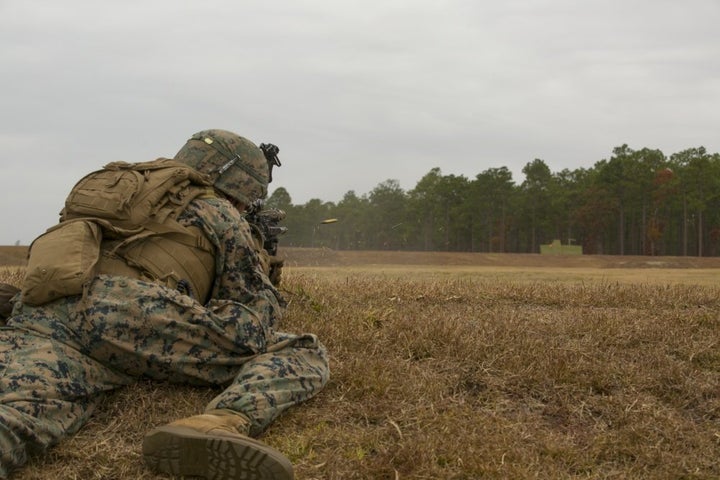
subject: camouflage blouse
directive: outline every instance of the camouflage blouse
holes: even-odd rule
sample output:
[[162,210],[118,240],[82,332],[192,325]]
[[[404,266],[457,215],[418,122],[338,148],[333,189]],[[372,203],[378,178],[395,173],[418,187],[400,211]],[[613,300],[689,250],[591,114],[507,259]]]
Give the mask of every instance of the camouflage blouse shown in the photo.
[[221,301],[228,300],[241,303],[261,315],[267,315],[271,328],[281,316],[285,302],[278,290],[274,287],[262,268],[259,254],[256,249],[249,224],[235,207],[227,200],[215,197],[194,200],[178,218],[178,222],[186,226],[196,226],[204,232],[215,248],[215,277],[209,301],[205,304],[209,308]]

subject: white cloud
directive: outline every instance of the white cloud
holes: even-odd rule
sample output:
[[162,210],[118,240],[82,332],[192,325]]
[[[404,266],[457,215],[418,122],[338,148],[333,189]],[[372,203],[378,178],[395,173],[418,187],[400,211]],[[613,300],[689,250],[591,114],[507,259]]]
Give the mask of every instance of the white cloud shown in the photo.
[[432,168],[471,177],[490,167],[509,166],[518,182],[523,164],[542,157],[553,170],[591,166],[624,142],[635,148],[659,148],[667,154],[700,145],[717,152],[720,40],[716,26],[720,5],[713,0],[637,0],[381,1],[300,0],[296,2],[127,0],[122,2],[7,0],[0,2],[0,60],[3,65],[0,130],[3,217],[12,219],[12,228],[4,227],[0,243],[28,242],[54,219],[65,194],[79,176],[111,160],[141,161],[173,154],[192,133],[207,128],[227,128],[258,142],[278,143],[284,165],[276,174],[277,186],[285,186],[297,204],[314,197],[337,202],[348,189],[364,194],[386,179],[398,179],[407,190]]

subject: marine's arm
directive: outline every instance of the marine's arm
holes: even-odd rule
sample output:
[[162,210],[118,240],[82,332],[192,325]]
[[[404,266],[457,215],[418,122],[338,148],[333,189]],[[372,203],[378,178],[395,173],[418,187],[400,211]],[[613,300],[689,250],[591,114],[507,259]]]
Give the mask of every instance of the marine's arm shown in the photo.
[[14,305],[13,299],[20,290],[13,285],[8,284],[4,283],[0,283],[0,323],[4,325],[4,321],[10,316]]
[[211,302],[230,300],[240,303],[260,314],[271,328],[281,316],[285,303],[280,293],[273,285],[264,269],[262,259],[253,239],[250,226],[236,209],[226,200],[219,198],[212,198],[192,202],[181,221],[190,221],[203,229],[216,250],[215,277],[211,295]]

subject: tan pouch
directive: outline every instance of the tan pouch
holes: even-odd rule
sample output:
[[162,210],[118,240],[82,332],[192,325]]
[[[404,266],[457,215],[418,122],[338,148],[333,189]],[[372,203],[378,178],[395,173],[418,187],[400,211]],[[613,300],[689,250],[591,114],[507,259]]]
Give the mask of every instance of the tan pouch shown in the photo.
[[26,273],[22,288],[22,302],[31,305],[40,305],[65,296],[83,294],[83,288],[94,276],[100,253],[101,233],[100,227],[93,222],[77,220],[63,222],[49,229],[42,235],[35,239],[31,245]]

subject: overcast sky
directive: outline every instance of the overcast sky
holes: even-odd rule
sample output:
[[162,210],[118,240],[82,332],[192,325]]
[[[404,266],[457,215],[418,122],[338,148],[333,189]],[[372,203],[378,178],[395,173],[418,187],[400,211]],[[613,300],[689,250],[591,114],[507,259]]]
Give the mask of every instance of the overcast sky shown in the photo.
[[397,0],[193,1],[171,0],[0,0],[0,160],[2,244],[27,243],[55,222],[67,193],[81,176],[113,160],[144,161],[174,154],[194,132],[210,128],[230,129],[256,143],[277,143],[282,164],[270,189],[285,186],[296,205],[314,198],[338,202],[349,189],[364,195],[386,179],[395,179],[408,191],[432,168],[471,178],[489,168],[508,166],[516,183],[522,183],[521,167],[538,157],[554,171],[591,166],[625,143],[634,149],[658,148],[667,155],[703,145],[711,152],[720,152],[720,3],[716,0]]

